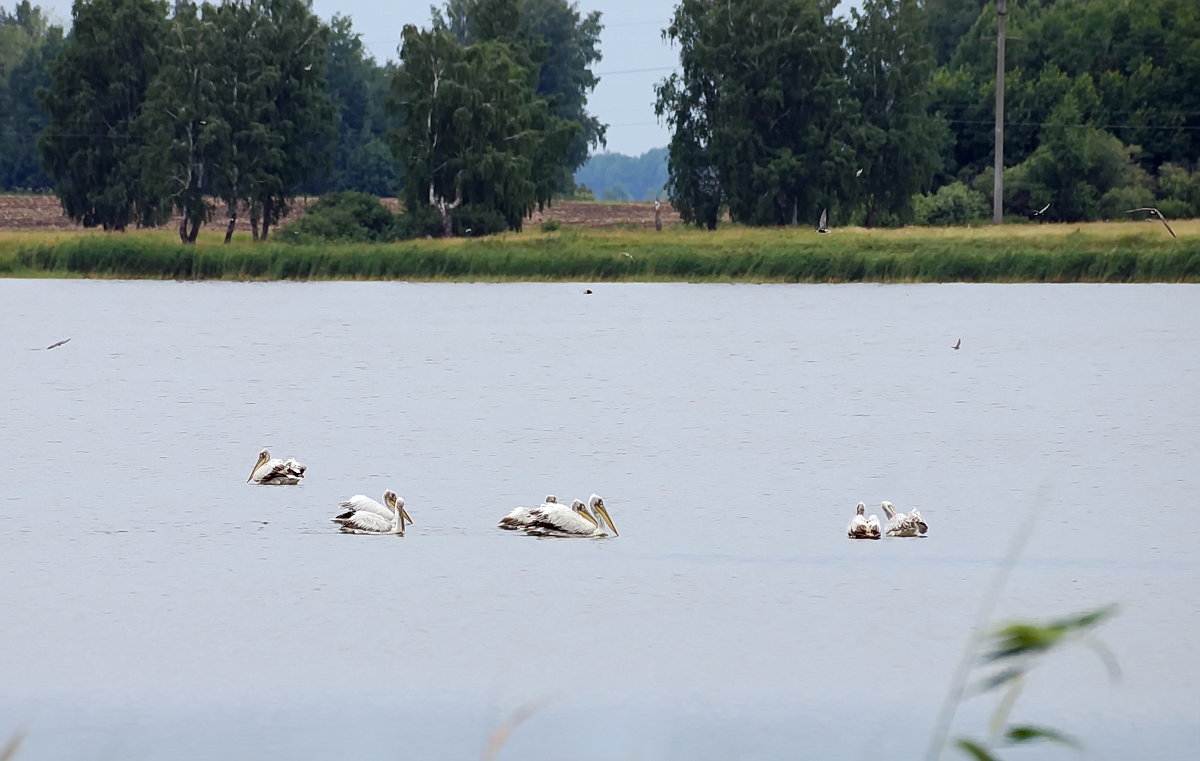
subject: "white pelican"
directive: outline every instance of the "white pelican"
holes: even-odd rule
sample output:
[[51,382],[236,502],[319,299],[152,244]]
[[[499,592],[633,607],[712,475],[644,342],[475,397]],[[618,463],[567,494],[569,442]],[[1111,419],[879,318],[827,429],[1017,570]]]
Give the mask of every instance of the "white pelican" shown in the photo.
[[848,537],[854,539],[881,539],[881,525],[877,516],[865,517],[865,503],[860,501],[857,505],[855,515],[851,520],[847,529]]
[[907,515],[897,512],[891,502],[884,501],[880,504],[888,519],[885,533],[889,536],[902,537],[914,537],[926,534],[928,527],[919,511],[914,509]]
[[405,523],[414,523],[404,508],[404,500],[391,490],[386,490],[383,494],[383,505],[364,495],[358,494],[338,504],[345,511],[330,520],[339,525],[339,530],[345,533],[368,534],[393,534],[404,535]]
[[527,535],[540,536],[606,536],[605,524],[615,537],[619,535],[605,506],[603,498],[596,494],[592,494],[586,506],[579,500],[574,500],[570,507],[550,505],[545,505],[534,513],[534,523],[524,528]]
[[1032,217],[1036,217],[1044,215],[1050,206],[1050,202],[1049,202],[1040,209],[1033,210]]
[[[507,515],[500,519],[498,527],[507,530],[518,530],[524,528],[532,523],[532,512],[540,508],[529,508],[522,506],[515,508]],[[558,505],[557,499],[555,495],[547,495],[540,507],[544,509],[548,505]]]
[[276,458],[271,458],[269,451],[264,448],[260,453],[250,476],[246,481],[266,485],[295,485],[303,478],[306,466],[291,458],[286,461]]
[[820,216],[818,225],[816,229],[817,233],[827,234],[831,232],[827,227],[827,209],[824,208]]

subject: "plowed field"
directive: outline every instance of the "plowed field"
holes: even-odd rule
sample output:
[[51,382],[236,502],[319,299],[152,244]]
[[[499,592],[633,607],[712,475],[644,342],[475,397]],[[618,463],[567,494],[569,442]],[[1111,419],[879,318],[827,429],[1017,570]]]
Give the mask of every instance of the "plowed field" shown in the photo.
[[[554,218],[564,225],[591,228],[606,228],[626,226],[650,228],[654,226],[653,202],[611,203],[560,201],[541,212],[536,211],[526,225],[526,230],[536,230],[545,219]],[[0,195],[0,230],[63,230],[78,229],[78,225],[62,215],[57,198],[49,195]],[[664,203],[662,207],[663,226],[679,225],[679,219],[670,204]],[[298,201],[291,216],[284,223],[304,212],[304,201]],[[243,214],[238,221],[238,229],[250,230],[248,220]],[[224,226],[223,215],[219,211],[210,225]],[[390,208],[396,209],[395,202],[388,199]]]

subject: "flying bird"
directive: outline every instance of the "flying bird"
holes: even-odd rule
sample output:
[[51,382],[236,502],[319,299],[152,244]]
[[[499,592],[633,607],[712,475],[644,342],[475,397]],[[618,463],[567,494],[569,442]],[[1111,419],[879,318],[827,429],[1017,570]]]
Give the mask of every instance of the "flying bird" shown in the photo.
[[855,173],[855,178],[860,178],[864,170],[860,167]]
[[340,532],[359,534],[391,534],[404,535],[405,523],[411,524],[413,521],[406,511],[404,500],[390,489],[383,492],[383,504],[361,494],[355,495],[338,504],[344,511],[330,520],[339,525]]
[[1040,209],[1034,210],[1031,217],[1037,217],[1043,215],[1047,211],[1050,206],[1049,201],[1045,206]]
[[1145,211],[1149,212],[1148,220],[1153,220],[1156,216],[1164,225],[1173,238],[1177,238],[1177,236],[1172,229],[1163,215],[1157,208],[1151,207],[1140,207],[1135,209],[1127,210],[1126,213],[1133,213],[1141,211]]
[[269,451],[265,448],[260,451],[258,459],[247,481],[263,485],[294,485],[299,483],[303,477],[307,467],[291,458],[285,461],[278,458],[271,458]]
[[636,259],[628,252],[624,252],[624,251],[620,253],[631,261],[633,261]]
[[827,209],[824,208],[820,216],[818,225],[816,229],[817,233],[827,234],[831,232],[827,227]]
[[45,347],[46,350],[53,349],[63,345],[71,340],[71,337],[54,343],[50,345]]
[[897,512],[891,502],[884,501],[880,504],[888,519],[885,531],[886,535],[897,537],[916,537],[927,533],[928,527],[919,511],[915,509],[908,514]]
[[955,350],[959,350],[961,347],[961,338],[959,338],[956,342],[956,344],[951,347],[951,348]]
[[847,529],[847,537],[854,539],[881,539],[881,526],[878,517],[874,515],[865,518],[865,503],[860,501],[856,507],[856,513],[851,520]]

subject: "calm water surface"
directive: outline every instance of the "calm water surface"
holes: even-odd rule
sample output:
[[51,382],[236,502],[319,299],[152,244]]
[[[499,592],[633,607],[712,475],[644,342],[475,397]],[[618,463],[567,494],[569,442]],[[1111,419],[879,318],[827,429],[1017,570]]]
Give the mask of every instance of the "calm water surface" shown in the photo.
[[[626,285],[536,284],[254,284],[0,280],[3,423],[0,454],[0,737],[25,729],[20,759],[378,758],[478,759],[490,733],[523,705],[536,709],[511,735],[499,758],[527,761],[921,758],[975,621],[980,599],[1024,517],[1037,510],[1035,530],[999,597],[994,618],[1054,616],[1118,602],[1121,613],[1099,633],[1124,670],[1116,683],[1087,648],[1066,649],[1033,672],[1013,719],[1056,726],[1087,739],[1086,759],[1200,758],[1200,661],[1191,648],[1200,625],[1200,537],[1194,506],[1200,447],[1200,288],[1193,286],[873,286]],[[607,540],[539,540],[496,530],[495,521],[515,505],[595,493],[604,495],[621,535]],[[404,538],[340,536],[328,521],[340,498],[397,489],[417,523]],[[921,509],[931,527],[926,540],[846,541],[843,530],[858,500]],[[244,483],[260,446],[309,464],[301,487],[256,487]],[[982,695],[963,704],[953,731],[981,736],[995,698]],[[30,350],[70,336],[73,341],[53,351]]]

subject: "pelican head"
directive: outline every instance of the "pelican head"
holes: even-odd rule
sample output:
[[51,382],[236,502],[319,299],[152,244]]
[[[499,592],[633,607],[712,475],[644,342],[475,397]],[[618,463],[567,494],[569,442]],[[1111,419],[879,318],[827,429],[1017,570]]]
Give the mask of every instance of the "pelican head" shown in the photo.
[[393,510],[400,513],[402,519],[401,526],[401,532],[403,532],[404,523],[413,524],[414,522],[404,508],[405,503],[403,498],[398,496],[395,492],[389,489],[384,492],[384,503]]
[[597,520],[598,528],[600,518],[604,521],[612,532],[614,536],[620,536],[605,506],[603,498],[596,494],[592,494],[588,502],[588,506],[593,515]]
[[585,519],[590,523],[597,528],[599,528],[599,524],[596,518],[589,513],[584,502],[578,499],[574,499],[571,504],[570,509],[575,513]]
[[255,472],[270,460],[270,454],[267,448],[263,448],[260,452],[256,463],[252,469],[251,473],[247,480],[248,483],[252,480]]
[[860,516],[864,516],[866,507],[864,502],[860,501],[856,507],[856,514]]
[[557,504],[557,497],[554,495],[547,495],[544,500],[544,503],[551,504]]
[[881,501],[881,508],[889,520],[895,516],[895,512],[893,504],[889,501]]

